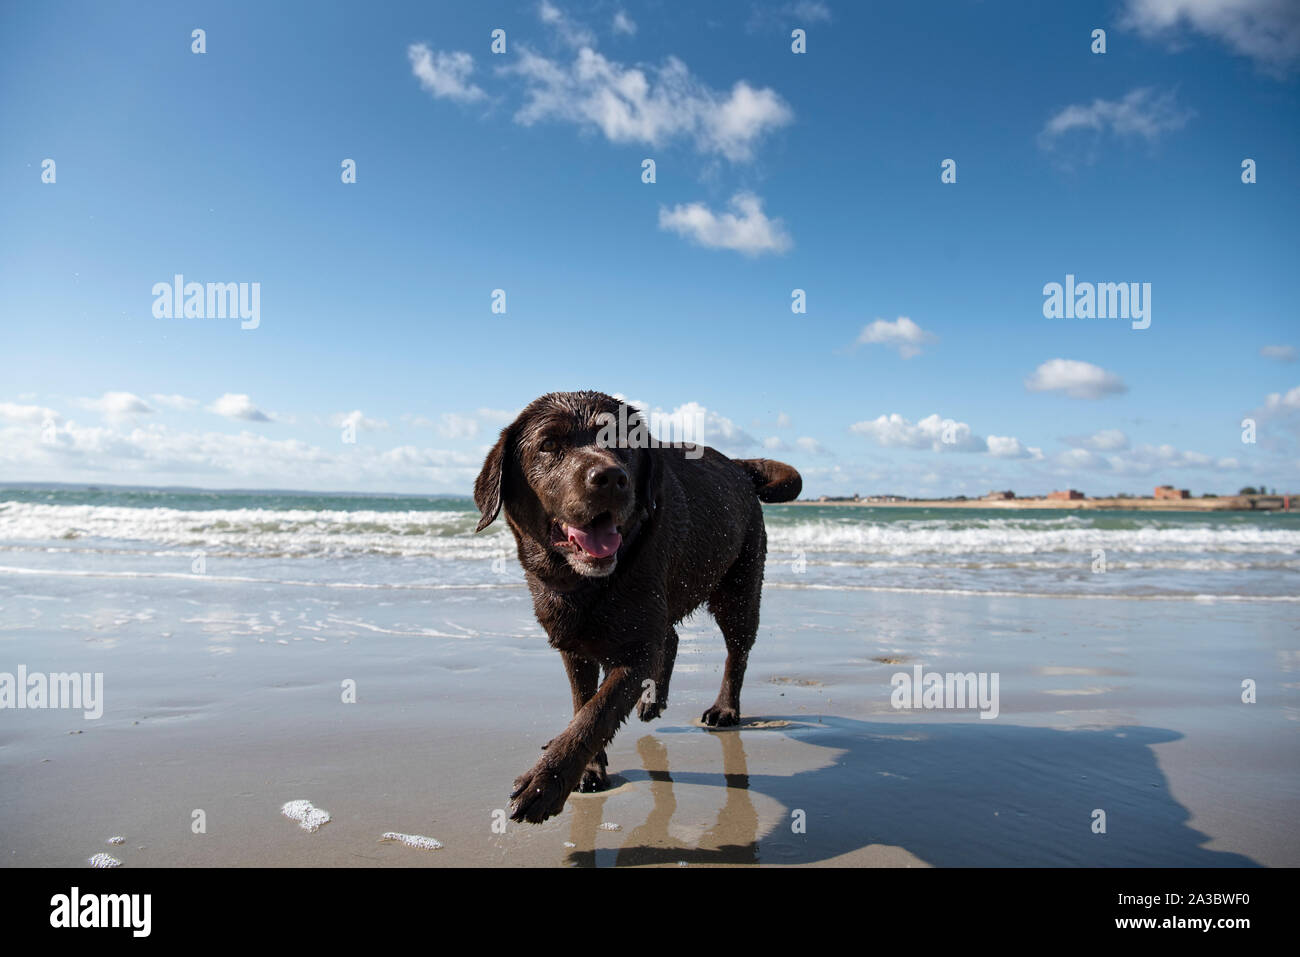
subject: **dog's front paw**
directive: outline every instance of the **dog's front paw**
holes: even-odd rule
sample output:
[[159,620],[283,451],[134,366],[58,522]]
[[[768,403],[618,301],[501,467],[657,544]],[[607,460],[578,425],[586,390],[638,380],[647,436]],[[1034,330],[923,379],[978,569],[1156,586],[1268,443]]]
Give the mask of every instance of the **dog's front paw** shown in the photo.
[[592,793],[607,790],[610,786],[609,778],[606,770],[608,762],[606,754],[603,749],[585,768],[577,790],[582,793]]
[[511,796],[511,820],[522,822],[539,823],[562,812],[567,798],[578,783],[579,775],[574,775],[543,758],[532,769],[516,778]]
[[667,704],[667,700],[665,696],[648,702],[644,697],[638,702],[637,711],[639,718],[643,721],[647,722],[660,717],[666,708]]

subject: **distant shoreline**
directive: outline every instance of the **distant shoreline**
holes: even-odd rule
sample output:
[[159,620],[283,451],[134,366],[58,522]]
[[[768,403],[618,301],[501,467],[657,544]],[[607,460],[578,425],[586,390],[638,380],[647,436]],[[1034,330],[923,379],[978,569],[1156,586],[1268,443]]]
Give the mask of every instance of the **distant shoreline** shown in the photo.
[[1285,497],[1280,495],[1252,496],[1225,496],[1214,498],[1165,499],[1145,498],[1107,498],[1058,500],[1043,498],[1000,499],[873,501],[868,499],[823,501],[799,500],[787,504],[802,506],[836,506],[886,508],[935,508],[1028,510],[1037,509],[1204,512],[1239,511],[1284,511]]

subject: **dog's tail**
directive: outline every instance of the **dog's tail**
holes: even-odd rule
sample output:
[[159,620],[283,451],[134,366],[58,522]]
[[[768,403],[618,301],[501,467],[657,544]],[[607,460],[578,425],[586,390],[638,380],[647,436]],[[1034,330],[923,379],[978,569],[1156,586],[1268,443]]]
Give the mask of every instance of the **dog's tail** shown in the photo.
[[802,480],[798,471],[785,463],[764,459],[755,459],[741,460],[734,460],[752,477],[759,500],[770,503],[788,502],[796,499],[802,491]]

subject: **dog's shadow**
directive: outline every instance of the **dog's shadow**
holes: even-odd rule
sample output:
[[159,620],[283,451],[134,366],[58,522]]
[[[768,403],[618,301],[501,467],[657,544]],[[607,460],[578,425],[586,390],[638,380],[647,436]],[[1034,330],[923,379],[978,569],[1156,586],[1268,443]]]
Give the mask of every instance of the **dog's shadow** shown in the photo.
[[[1208,837],[1186,825],[1191,814],[1172,795],[1151,746],[1180,739],[1177,732],[1145,727],[1069,731],[987,722],[917,724],[875,723],[839,717],[748,718],[738,731],[711,732],[691,727],[670,727],[637,740],[642,767],[620,772],[626,781],[648,782],[653,805],[644,823],[632,830],[613,856],[614,865],[687,864],[796,864],[828,861],[873,845],[898,847],[935,866],[1257,866],[1248,856],[1204,848]],[[748,735],[782,733],[825,752],[812,756],[828,766],[786,775],[749,773],[744,741]],[[670,833],[676,806],[675,783],[725,788],[715,825],[690,844]],[[612,852],[594,850],[607,795],[591,795],[572,801],[570,865],[595,866]],[[721,751],[722,773],[672,773],[669,766],[670,735],[711,734]],[[763,794],[784,806],[784,816],[762,832],[751,792]],[[783,723],[781,730],[745,730]]]

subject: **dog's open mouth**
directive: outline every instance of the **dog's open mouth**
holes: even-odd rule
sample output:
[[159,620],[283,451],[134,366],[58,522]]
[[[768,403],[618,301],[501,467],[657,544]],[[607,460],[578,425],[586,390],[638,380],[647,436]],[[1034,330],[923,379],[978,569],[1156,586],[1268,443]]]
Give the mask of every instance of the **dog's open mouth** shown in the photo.
[[614,557],[622,543],[622,536],[611,513],[606,511],[586,525],[573,525],[558,521],[553,524],[551,544],[558,548],[569,548],[579,557],[587,560],[604,561]]

